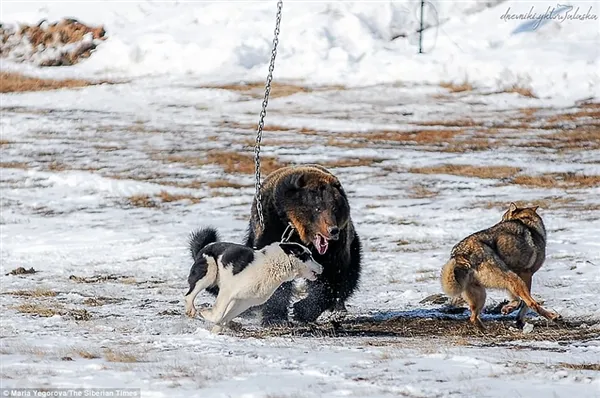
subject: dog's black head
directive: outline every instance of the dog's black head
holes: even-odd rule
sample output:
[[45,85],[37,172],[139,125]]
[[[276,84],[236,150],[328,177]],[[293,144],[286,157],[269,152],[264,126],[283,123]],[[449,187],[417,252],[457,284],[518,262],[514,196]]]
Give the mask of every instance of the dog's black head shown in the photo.
[[324,271],[321,265],[315,261],[310,250],[301,244],[290,242],[282,242],[278,244],[285,254],[289,256],[291,263],[298,269],[298,276],[311,280],[314,280]]

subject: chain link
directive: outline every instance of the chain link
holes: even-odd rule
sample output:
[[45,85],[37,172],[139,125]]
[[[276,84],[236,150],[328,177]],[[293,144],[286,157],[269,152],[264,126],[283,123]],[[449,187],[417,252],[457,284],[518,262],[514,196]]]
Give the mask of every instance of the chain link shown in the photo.
[[254,151],[255,155],[255,196],[258,216],[261,228],[264,228],[264,218],[262,206],[261,181],[260,162],[260,147],[268,102],[275,63],[276,56],[277,52],[278,38],[280,31],[280,26],[282,11],[283,1],[279,0],[277,4],[276,26],[274,32],[273,44],[270,62],[266,81],[264,98],[262,104],[262,109],[260,115],[258,126]]

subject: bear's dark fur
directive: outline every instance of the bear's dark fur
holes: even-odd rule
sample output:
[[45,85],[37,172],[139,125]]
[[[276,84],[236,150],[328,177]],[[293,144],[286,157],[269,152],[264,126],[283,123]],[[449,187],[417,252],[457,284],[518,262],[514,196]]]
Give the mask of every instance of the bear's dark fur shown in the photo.
[[[260,226],[255,199],[252,205],[251,214],[246,245],[259,249],[269,244],[280,240],[289,222],[294,226],[294,232],[290,241],[304,244],[310,248],[316,261],[323,265],[324,271],[315,282],[308,282],[308,296],[293,305],[293,315],[295,320],[302,322],[313,322],[326,310],[343,309],[345,302],[356,289],[360,277],[361,265],[361,245],[350,216],[350,207],[345,193],[338,179],[324,167],[317,165],[303,165],[281,168],[267,176],[261,188],[264,228]],[[292,283],[284,283],[261,308],[263,326],[287,322],[289,304],[292,293]]]

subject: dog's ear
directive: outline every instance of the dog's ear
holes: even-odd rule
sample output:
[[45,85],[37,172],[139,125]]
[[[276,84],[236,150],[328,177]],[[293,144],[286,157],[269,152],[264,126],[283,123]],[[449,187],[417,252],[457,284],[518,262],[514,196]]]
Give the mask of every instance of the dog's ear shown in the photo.
[[540,206],[535,206],[531,208],[533,209],[532,210],[537,213],[537,211],[539,207]]
[[296,257],[302,261],[308,261],[312,255],[310,251],[302,245],[296,243],[282,242],[278,244],[284,252],[288,255],[292,255],[292,256]]
[[303,174],[299,174],[294,180],[294,187],[297,189],[301,189],[305,187],[306,185],[306,176],[302,173]]
[[509,212],[513,212],[517,210],[517,207],[515,203],[513,202],[511,202],[509,208]]
[[301,254],[303,250],[301,246],[295,243],[281,242],[279,245],[284,252],[288,255],[293,255],[297,256]]

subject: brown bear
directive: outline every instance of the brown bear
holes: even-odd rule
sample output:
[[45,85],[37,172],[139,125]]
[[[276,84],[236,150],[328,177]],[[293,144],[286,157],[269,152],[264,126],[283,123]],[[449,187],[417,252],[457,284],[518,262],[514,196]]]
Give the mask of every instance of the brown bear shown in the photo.
[[[345,309],[344,303],[353,293],[358,285],[361,268],[361,244],[352,222],[348,200],[340,182],[332,173],[322,166],[310,164],[280,168],[267,176],[261,187],[261,201],[264,219],[264,228],[260,225],[255,198],[252,207],[246,245],[259,249],[274,242],[280,241],[289,223],[294,229],[290,241],[303,244],[311,249],[314,259],[323,266],[323,272],[316,281],[308,282],[308,296],[293,305],[293,317],[298,322],[313,322],[326,310]],[[261,308],[263,325],[287,323],[288,309],[292,294],[292,283],[286,283],[281,286]]]

